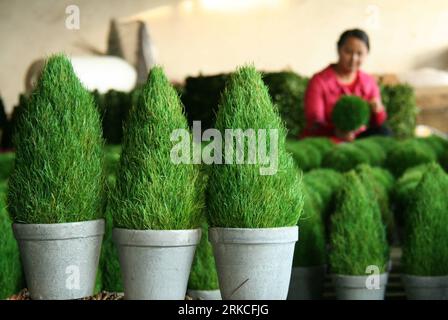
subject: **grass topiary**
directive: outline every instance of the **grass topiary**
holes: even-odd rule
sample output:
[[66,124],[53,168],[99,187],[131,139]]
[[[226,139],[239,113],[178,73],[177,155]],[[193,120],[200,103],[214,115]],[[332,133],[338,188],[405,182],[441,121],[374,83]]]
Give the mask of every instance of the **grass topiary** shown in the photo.
[[367,138],[363,138],[373,142],[374,142],[383,149],[383,150],[386,154],[387,155],[389,151],[395,148],[396,146],[400,141],[392,137],[388,136],[370,136]]
[[259,73],[251,66],[240,67],[231,77],[224,91],[217,119],[216,126],[223,136],[226,128],[240,129],[244,130],[251,129],[255,130],[264,129],[268,131],[266,142],[266,150],[270,150],[270,144],[274,142],[270,138],[271,129],[278,130],[278,169],[275,174],[261,175],[260,168],[265,167],[259,160],[256,164],[238,164],[212,165],[210,169],[207,199],[208,220],[211,227],[246,228],[259,228],[296,226],[302,211],[303,203],[302,183],[292,158],[286,151],[285,146],[286,131],[278,114],[275,110],[270,99],[267,89],[263,82]]
[[173,163],[170,156],[172,148],[177,144],[169,139],[173,131],[179,129],[189,129],[178,95],[167,79],[161,67],[153,67],[150,72],[146,84],[141,90],[137,105],[132,107],[125,127],[122,150],[115,189],[111,206],[114,217],[114,225],[119,228],[138,230],[167,230],[194,229],[199,226],[201,216],[200,189],[198,183],[199,168],[192,164],[177,164]]
[[14,143],[16,147],[15,165],[9,180],[9,191],[8,198],[10,214],[15,222],[26,223],[57,223],[93,220],[102,216],[104,201],[103,155],[100,120],[91,95],[82,85],[76,76],[68,58],[61,54],[50,57],[47,61],[36,88],[21,114],[18,120]]
[[398,144],[395,149],[391,150],[388,154],[386,159],[385,166],[397,177],[401,176],[407,169],[421,164],[433,162],[437,160],[436,152],[426,144],[416,139],[409,139]]
[[317,138],[308,138],[300,140],[294,139],[286,139],[286,150],[290,152],[298,167],[304,171],[308,171],[313,169],[320,168],[324,154],[333,148],[334,144],[327,138]]
[[310,144],[307,144],[302,141],[298,140],[286,140],[285,146],[287,151],[291,154],[298,168],[304,171],[308,171],[312,169],[319,168],[321,164],[322,160],[322,155],[320,151],[314,146]]
[[387,155],[383,148],[375,141],[370,140],[370,138],[365,138],[367,139],[363,139],[357,140],[352,144],[356,147],[360,149],[368,156],[369,160],[369,164],[373,166],[382,166],[384,162],[386,159],[386,155]]
[[377,167],[372,167],[370,171],[373,177],[384,189],[388,194],[393,188],[395,183],[395,179],[393,175],[387,170],[383,168]]
[[332,272],[336,274],[347,275],[366,275],[366,268],[371,265],[377,266],[382,274],[386,271],[388,260],[388,247],[383,224],[381,218],[380,210],[376,201],[371,201],[372,195],[364,185],[362,180],[353,170],[345,174],[345,178],[342,186],[337,196],[336,210],[332,217],[330,240],[331,249],[329,255],[329,260]]
[[448,178],[446,174],[439,165],[434,163],[428,166],[413,194],[412,204],[409,208],[405,229],[406,231],[402,259],[403,270],[405,274],[424,276],[443,276],[448,275],[448,239],[447,235],[448,215],[448,199],[446,196],[446,190],[448,190]]
[[24,277],[23,275],[18,246],[13,234],[11,226],[12,222],[8,214],[6,206],[6,184],[0,181],[0,259],[0,299],[5,299],[14,294],[15,294],[24,287]]
[[436,155],[437,159],[441,159],[445,151],[448,150],[448,140],[445,139],[441,137],[435,135],[431,135],[431,136],[423,138],[417,138],[416,140],[424,143],[430,147],[434,152]]
[[370,108],[368,103],[363,99],[357,96],[349,95],[344,95],[337,101],[333,109],[331,117],[332,117],[332,121],[336,128],[340,130],[345,132],[354,131],[358,129],[362,126],[368,124],[370,119]]
[[329,138],[323,137],[309,137],[307,138],[301,140],[301,141],[306,144],[314,147],[317,148],[322,155],[331,150],[335,145]]
[[359,148],[350,143],[344,143],[340,144],[325,154],[322,161],[322,167],[327,168],[333,169],[341,172],[345,172],[355,168],[357,165],[365,163],[370,163],[370,159],[368,155]]
[[313,191],[318,193],[322,200],[323,207],[321,208],[325,211],[329,207],[332,202],[335,192],[340,186],[342,182],[342,174],[334,170],[330,169],[316,169],[310,171],[304,175],[304,184]]
[[395,214],[398,225],[403,226],[406,219],[406,214],[408,210],[409,206],[411,206],[414,191],[421,179],[424,173],[427,169],[430,164],[423,164],[406,170],[404,174],[396,181],[394,188],[391,194]]
[[299,221],[300,231],[300,242],[296,243],[296,247],[294,253],[294,258],[293,265],[296,267],[308,267],[325,265],[326,261],[326,246],[324,226],[320,212],[321,208],[321,200],[319,194],[312,191],[305,183],[304,190],[304,206],[303,213]]
[[378,168],[373,168],[368,165],[361,165],[356,168],[356,171],[367,190],[371,194],[370,198],[375,200],[379,207],[381,214],[382,221],[386,229],[387,237],[390,243],[394,240],[395,224],[394,216],[390,206],[389,193],[388,189],[386,188],[381,180],[383,177],[380,176],[378,171],[374,170]]
[[400,85],[388,86],[381,86],[381,96],[388,115],[388,118],[386,123],[392,130],[395,136],[401,139],[414,137],[416,122],[416,117],[418,113],[414,91],[412,87],[406,84],[398,84]]

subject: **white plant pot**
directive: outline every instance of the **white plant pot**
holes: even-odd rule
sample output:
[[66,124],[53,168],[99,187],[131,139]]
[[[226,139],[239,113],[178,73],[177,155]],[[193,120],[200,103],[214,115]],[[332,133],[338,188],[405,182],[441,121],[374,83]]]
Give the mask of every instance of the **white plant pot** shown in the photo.
[[104,219],[92,221],[50,224],[25,224],[13,223],[13,231],[18,243],[27,284],[32,300],[59,300],[76,299],[93,295],[103,236],[105,227]]
[[113,231],[113,239],[118,249],[124,289],[124,298],[128,300],[184,300],[187,289],[188,280],[196,247],[201,237],[201,229],[187,230],[132,230],[116,228]]
[[448,276],[425,276],[403,275],[402,278],[406,293],[407,299],[412,300],[448,300]]
[[293,227],[249,229],[239,228],[209,228],[209,239],[212,245],[216,263],[221,294],[224,300],[286,300],[288,292],[295,244],[298,239],[298,226]]
[[368,279],[374,275],[359,276],[343,275],[333,275],[333,281],[336,295],[336,299],[341,300],[384,300],[386,287],[388,278],[388,273],[384,273],[379,275],[379,288],[370,288],[368,285]]

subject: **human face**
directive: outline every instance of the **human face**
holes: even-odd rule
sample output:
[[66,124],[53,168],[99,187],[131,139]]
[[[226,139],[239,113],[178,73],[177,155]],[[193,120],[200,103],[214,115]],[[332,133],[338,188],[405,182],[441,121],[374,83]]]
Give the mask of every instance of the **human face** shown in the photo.
[[368,49],[366,45],[363,41],[355,37],[351,37],[346,40],[344,44],[338,51],[339,56],[339,60],[338,64],[343,71],[349,73],[356,72],[361,66],[364,60],[368,53]]

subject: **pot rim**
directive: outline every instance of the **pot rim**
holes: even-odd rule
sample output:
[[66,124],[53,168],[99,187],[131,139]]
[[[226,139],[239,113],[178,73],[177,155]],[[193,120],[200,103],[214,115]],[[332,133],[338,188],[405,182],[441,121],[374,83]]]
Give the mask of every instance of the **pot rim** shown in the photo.
[[402,274],[402,279],[406,287],[423,287],[444,288],[448,288],[448,275],[440,276],[421,276],[406,274]]
[[121,228],[113,228],[112,235],[113,242],[118,246],[147,247],[166,247],[195,246],[199,243],[202,233],[202,228],[193,229],[171,230],[137,230]]
[[63,223],[43,224],[36,224],[14,223],[12,225],[14,235],[17,240],[34,241],[61,240],[94,237],[103,236],[105,232],[105,219],[97,219],[95,220]]
[[[367,278],[372,276],[372,274],[360,275],[349,275],[335,274],[331,274],[331,277],[335,286],[337,287],[356,288],[365,288],[365,282]],[[389,273],[387,272],[379,274],[380,278],[380,283],[381,289],[387,285]]]
[[292,243],[298,241],[299,235],[299,226],[293,226],[291,227],[263,228],[231,228],[213,227],[209,228],[209,241],[213,243],[245,244],[269,244]]

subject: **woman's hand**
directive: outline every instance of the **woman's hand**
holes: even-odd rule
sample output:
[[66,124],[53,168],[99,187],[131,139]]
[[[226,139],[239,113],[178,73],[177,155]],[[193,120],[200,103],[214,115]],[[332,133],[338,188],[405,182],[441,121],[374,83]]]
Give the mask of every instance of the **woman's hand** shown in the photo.
[[376,99],[369,101],[369,104],[371,108],[372,112],[376,113],[380,113],[380,112],[384,111],[384,107],[381,101],[382,100]]
[[350,142],[355,140],[356,136],[355,131],[344,131],[337,129],[335,129],[335,133],[336,137],[337,137],[346,141],[350,141]]

